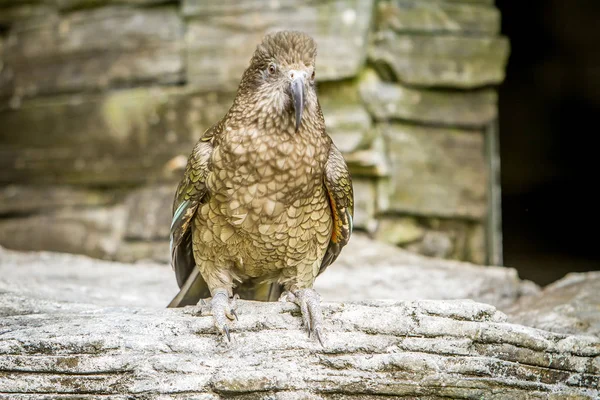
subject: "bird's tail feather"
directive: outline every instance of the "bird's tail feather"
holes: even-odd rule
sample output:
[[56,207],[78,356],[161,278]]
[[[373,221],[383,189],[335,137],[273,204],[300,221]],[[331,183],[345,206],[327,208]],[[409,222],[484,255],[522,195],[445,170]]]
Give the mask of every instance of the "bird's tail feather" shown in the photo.
[[184,284],[178,293],[169,304],[167,308],[183,307],[189,305],[196,305],[201,299],[210,297],[210,292],[208,287],[197,268],[193,268]]
[[[167,308],[183,307],[189,305],[196,305],[201,299],[211,297],[210,292],[207,285],[199,272],[198,268],[194,268],[183,285],[178,293],[169,304]],[[275,282],[271,283],[267,282],[259,282],[250,280],[237,287],[234,291],[243,299],[268,302],[271,301],[277,301],[283,291],[283,286]]]

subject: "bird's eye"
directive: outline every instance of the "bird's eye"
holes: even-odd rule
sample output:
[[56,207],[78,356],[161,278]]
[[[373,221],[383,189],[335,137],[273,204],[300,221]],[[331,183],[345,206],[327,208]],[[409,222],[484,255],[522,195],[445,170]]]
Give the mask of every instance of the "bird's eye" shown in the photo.
[[268,70],[269,74],[274,74],[276,70],[276,68],[275,64],[271,63],[270,65],[269,63]]
[[315,78],[315,70],[313,70],[311,76],[311,80],[314,80]]

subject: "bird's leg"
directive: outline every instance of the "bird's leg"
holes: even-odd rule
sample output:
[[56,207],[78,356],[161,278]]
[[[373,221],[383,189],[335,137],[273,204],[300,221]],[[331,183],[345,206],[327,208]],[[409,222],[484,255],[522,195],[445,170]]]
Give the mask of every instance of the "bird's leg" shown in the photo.
[[320,296],[313,288],[302,289],[285,291],[280,298],[280,300],[286,300],[294,303],[300,307],[303,323],[308,332],[309,337],[313,334],[322,346],[324,337],[323,332],[323,317],[320,302]]
[[236,294],[230,299],[228,290],[224,288],[219,288],[212,291],[213,296],[210,301],[210,306],[208,307],[205,303],[202,308],[210,308],[207,313],[213,316],[215,326],[219,332],[226,335],[228,340],[230,341],[229,325],[229,320],[238,319],[237,315],[235,311],[236,305],[236,300],[240,297]]

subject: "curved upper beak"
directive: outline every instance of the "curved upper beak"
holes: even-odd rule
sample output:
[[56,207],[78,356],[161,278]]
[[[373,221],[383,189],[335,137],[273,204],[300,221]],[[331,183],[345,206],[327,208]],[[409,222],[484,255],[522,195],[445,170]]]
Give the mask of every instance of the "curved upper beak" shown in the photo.
[[305,96],[305,82],[304,73],[298,72],[294,74],[291,83],[291,91],[292,97],[295,113],[295,129],[297,133],[301,122],[304,106]]

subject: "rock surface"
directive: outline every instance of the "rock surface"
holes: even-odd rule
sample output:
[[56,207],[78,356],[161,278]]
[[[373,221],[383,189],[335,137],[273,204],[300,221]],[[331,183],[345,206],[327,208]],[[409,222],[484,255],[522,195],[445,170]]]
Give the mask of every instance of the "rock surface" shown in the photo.
[[[193,307],[167,310],[165,306],[178,289],[169,265],[144,262],[128,264],[103,261],[83,256],[53,253],[23,253],[0,248],[0,399],[128,399],[216,399],[226,397],[245,399],[336,399],[341,398],[372,399],[384,397],[434,399],[596,399],[600,394],[600,340],[597,308],[600,279],[598,273],[572,275],[540,292],[532,283],[520,281],[512,268],[485,267],[418,256],[356,234],[336,263],[317,280],[316,289],[323,295],[325,347],[306,335],[297,306],[282,302],[266,303],[238,301],[239,320],[233,323],[230,343],[215,334],[211,315],[197,315]],[[518,320],[544,329],[538,329],[514,323]],[[512,312],[508,317],[490,304]]]
[[72,12],[60,18],[52,14],[44,19],[39,18],[23,22],[11,30],[6,41],[5,67],[0,72],[11,77],[13,92],[0,94],[19,97],[66,92],[83,91],[151,82],[174,83],[182,81],[183,65],[182,43],[184,28],[176,7],[167,6],[144,9],[137,9],[125,7],[110,7]]
[[381,126],[390,154],[391,169],[395,172],[391,179],[390,187],[389,211],[425,216],[460,217],[478,220],[485,216],[487,209],[487,195],[486,191],[488,179],[487,167],[485,161],[483,136],[472,131],[449,128],[426,127],[400,123],[394,123]]
[[486,4],[476,5],[464,1],[460,2],[432,0],[386,0],[377,2],[376,17],[376,24],[379,29],[391,29],[399,33],[420,31],[438,34],[442,33],[479,34],[496,35],[500,29],[500,14],[497,9]]
[[[181,168],[198,137],[227,112],[248,59],[265,33],[283,28],[304,30],[318,41],[316,80],[328,132],[342,151],[356,183],[356,228],[372,233],[387,224],[377,237],[421,253],[482,263],[497,260],[495,247],[485,243],[501,243],[497,232],[484,226],[496,226],[500,209],[482,172],[486,169],[498,177],[497,151],[493,147],[483,155],[481,148],[497,114],[496,85],[502,80],[509,49],[507,38],[499,32],[500,14],[492,0],[277,0],[273,1],[191,0],[0,0],[0,244],[20,249],[69,251],[119,260],[168,259],[164,237],[168,221],[169,198],[159,189],[154,197],[142,196],[139,209],[135,208],[137,191],[174,186],[181,175]],[[385,123],[405,124],[411,154],[418,154],[419,160],[394,153],[403,146],[388,146],[382,127]],[[397,238],[404,222],[415,218],[423,234],[415,241]],[[112,216],[117,208],[127,221],[96,222],[94,215]],[[404,198],[402,186],[409,179],[416,196]],[[455,131],[469,131],[470,137],[451,134]],[[463,155],[453,147],[467,146]],[[412,127],[431,127],[413,133]]]
[[282,29],[291,29],[304,31],[313,36],[319,47],[317,80],[322,81],[343,79],[356,75],[364,63],[366,56],[367,33],[369,29],[373,6],[372,0],[336,0],[324,2],[301,1],[247,2],[242,5],[233,0],[208,1],[198,0],[183,0],[182,13],[189,19],[186,40],[188,49],[187,64],[187,71],[190,82],[207,90],[235,90],[256,46],[265,33]]
[[0,398],[132,398],[192,398],[213,399],[236,396],[243,399],[268,398],[274,399],[329,398],[377,398],[381,396],[414,397],[429,399],[465,398],[508,399],[593,399],[600,395],[600,338],[558,334],[506,323],[506,317],[491,306],[466,300],[444,301],[324,303],[326,337],[324,348],[305,334],[296,306],[288,303],[263,303],[240,301],[230,343],[215,335],[211,316],[196,316],[187,309],[168,310],[149,307],[106,307],[85,303],[74,303],[32,298],[13,290],[0,295]]
[[366,107],[376,120],[391,120],[396,119],[428,124],[455,126],[483,126],[493,120],[497,113],[497,94],[491,90],[484,90],[460,92],[450,92],[426,90],[406,87],[399,84],[381,81],[373,70],[369,70],[363,74],[360,84],[361,97]]
[[405,84],[426,87],[450,87],[464,89],[471,89],[488,85],[500,84],[503,80],[509,52],[509,42],[504,38],[486,38],[463,36],[437,36],[425,34],[396,35],[389,31],[381,31],[373,35],[373,44],[369,50],[369,57],[370,61],[391,71],[395,79]]
[[585,273],[571,273],[562,279],[545,287],[543,291],[533,296],[528,296],[521,299],[506,311],[510,313],[510,320],[516,323],[524,324],[542,329],[566,334],[583,333],[600,337],[600,271]]
[[[471,264],[424,257],[369,239],[365,235],[355,234],[334,265],[317,279],[315,287],[326,301],[350,301],[388,299],[396,300],[439,299],[471,299],[504,308],[511,305],[522,296],[537,290],[534,284],[520,281],[515,270],[503,267],[483,267]],[[10,292],[18,288],[17,292],[33,297],[58,301],[92,303],[108,306],[160,307],[166,305],[178,291],[171,267],[165,264],[146,262],[131,264],[103,261],[83,256],[45,252],[39,253],[25,253],[2,249],[0,253],[0,291]],[[164,250],[168,254],[168,242]]]

